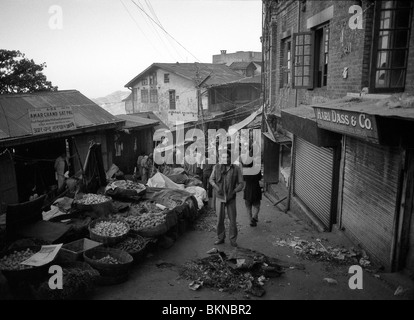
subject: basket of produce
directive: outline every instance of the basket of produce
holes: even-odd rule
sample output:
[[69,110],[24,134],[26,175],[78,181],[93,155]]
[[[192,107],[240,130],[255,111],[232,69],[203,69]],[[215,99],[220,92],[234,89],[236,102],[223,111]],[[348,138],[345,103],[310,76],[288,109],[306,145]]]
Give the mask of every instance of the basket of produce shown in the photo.
[[125,239],[127,236],[130,230],[129,224],[122,220],[118,219],[106,219],[102,218],[92,221],[89,225],[89,231],[90,239],[94,241],[99,242],[105,245],[113,245]]
[[166,219],[166,214],[161,212],[162,213],[156,213],[148,212],[150,213],[145,213],[141,215],[130,215],[123,218],[125,222],[129,224],[132,233],[137,234],[144,237],[155,237],[160,236],[166,233],[169,230]]
[[59,261],[69,262],[73,262],[79,260],[83,260],[83,253],[87,251],[96,247],[102,246],[102,243],[98,242],[85,238],[83,238],[63,245],[60,250],[58,256]]
[[116,180],[107,185],[105,189],[105,194],[112,197],[125,198],[136,197],[144,195],[146,192],[146,188],[143,184],[129,180]]
[[131,204],[129,211],[130,214],[136,214],[140,215],[140,214],[152,212],[153,213],[166,213],[169,209],[166,207],[153,201],[149,200],[144,200],[146,201],[139,201],[141,202]]
[[88,194],[83,194],[81,198],[74,200],[72,206],[76,209],[82,212],[86,212],[87,211],[96,213],[99,217],[108,215],[114,212],[113,203],[111,198],[107,196],[98,194],[86,193]]
[[98,283],[106,285],[109,284],[114,284],[123,282],[128,279],[130,269],[133,262],[133,258],[131,255],[124,251],[116,249],[103,247],[97,247],[87,251],[83,253],[84,261],[88,263],[92,267],[100,273],[100,277],[98,279]]
[[151,239],[145,238],[137,234],[130,234],[126,239],[112,246],[115,249],[121,250],[126,252],[130,254],[133,258],[135,263],[141,261],[147,252],[148,245],[151,241]]
[[5,251],[0,254],[0,270],[9,282],[28,282],[37,280],[48,274],[48,269],[53,261],[46,264],[42,266],[37,267],[28,265],[20,264],[24,261],[28,259],[35,254],[41,249],[41,246],[26,246],[28,247],[23,247],[11,249]]
[[62,289],[58,290],[51,289],[49,285],[49,278],[40,284],[38,288],[33,288],[33,296],[39,300],[73,300],[86,299],[89,294],[93,292],[95,288],[95,284],[98,280],[100,275],[98,271],[92,268],[88,263],[77,261],[73,262],[67,262],[60,264],[63,271],[63,285]]

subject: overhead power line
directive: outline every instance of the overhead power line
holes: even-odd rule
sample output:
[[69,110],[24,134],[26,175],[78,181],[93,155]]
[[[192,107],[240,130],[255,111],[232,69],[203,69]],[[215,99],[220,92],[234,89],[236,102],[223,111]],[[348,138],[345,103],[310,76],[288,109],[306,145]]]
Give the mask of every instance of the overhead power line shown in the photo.
[[127,12],[128,14],[134,22],[140,31],[145,37],[147,40],[156,51],[161,55],[161,53],[154,45],[143,31],[139,25],[138,23],[130,12],[129,10],[123,2],[124,1],[120,0],[121,3]]
[[157,22],[144,10],[133,0],[131,0],[133,4],[147,16],[152,21],[162,30],[178,44],[194,58],[199,62],[202,62],[196,57],[187,49],[177,40],[168,32],[166,31],[164,27],[163,27]]

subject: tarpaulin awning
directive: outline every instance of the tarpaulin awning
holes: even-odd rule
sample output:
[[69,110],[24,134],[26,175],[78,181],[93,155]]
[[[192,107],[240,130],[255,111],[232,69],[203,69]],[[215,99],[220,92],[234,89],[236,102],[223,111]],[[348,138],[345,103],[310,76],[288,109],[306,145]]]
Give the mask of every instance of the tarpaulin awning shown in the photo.
[[234,125],[230,126],[228,131],[229,135],[233,135],[235,133],[248,125],[253,121],[254,121],[256,117],[262,113],[263,107],[262,105],[257,111],[253,112],[250,116],[238,123]]

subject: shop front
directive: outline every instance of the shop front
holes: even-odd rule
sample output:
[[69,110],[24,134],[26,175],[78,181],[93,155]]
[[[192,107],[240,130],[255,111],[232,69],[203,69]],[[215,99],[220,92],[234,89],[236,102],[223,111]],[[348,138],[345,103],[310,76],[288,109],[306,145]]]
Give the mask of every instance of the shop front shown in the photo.
[[282,119],[283,127],[294,135],[293,142],[291,178],[290,183],[292,199],[302,208],[321,230],[331,230],[332,226],[336,223],[336,208],[337,202],[336,189],[339,171],[340,137],[335,133],[324,130],[317,127],[315,116],[312,108],[307,106],[282,110]]
[[412,122],[414,114],[399,114],[398,108],[393,111],[384,104],[378,104],[376,100],[348,99],[343,99],[335,102],[314,106],[315,115],[318,128],[342,134],[342,146],[340,166],[340,176],[338,188],[338,227],[354,241],[367,251],[374,261],[378,262],[388,270],[397,270],[408,267],[412,260],[412,223],[412,156]]

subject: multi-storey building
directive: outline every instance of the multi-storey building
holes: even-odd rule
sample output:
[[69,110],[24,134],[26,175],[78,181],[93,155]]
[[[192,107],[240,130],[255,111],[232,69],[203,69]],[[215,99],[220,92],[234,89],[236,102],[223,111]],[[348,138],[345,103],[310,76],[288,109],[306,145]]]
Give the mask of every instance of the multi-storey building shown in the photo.
[[264,174],[267,188],[286,179],[289,194],[287,208],[305,211],[321,230],[340,229],[370,254],[373,260],[379,262],[388,270],[414,269],[413,173],[414,119],[414,64],[413,3],[408,1],[272,1],[264,0],[263,5],[263,78],[262,87],[265,104],[265,129],[270,132],[265,140]]

